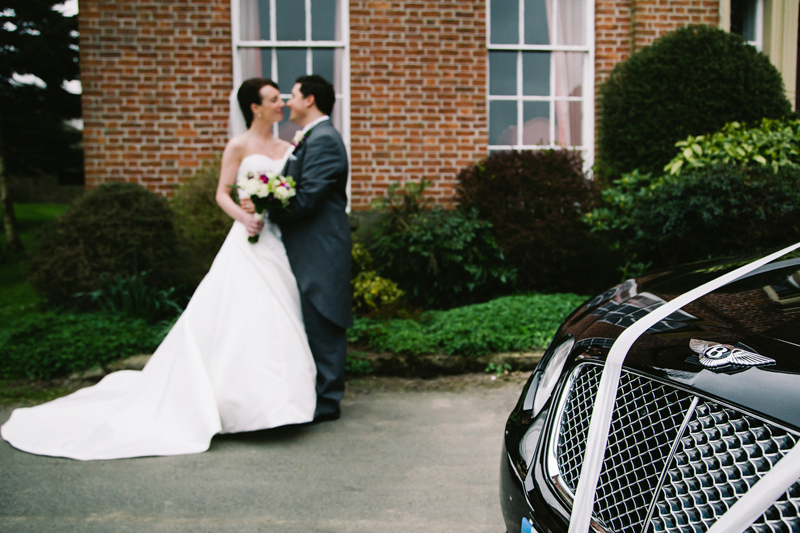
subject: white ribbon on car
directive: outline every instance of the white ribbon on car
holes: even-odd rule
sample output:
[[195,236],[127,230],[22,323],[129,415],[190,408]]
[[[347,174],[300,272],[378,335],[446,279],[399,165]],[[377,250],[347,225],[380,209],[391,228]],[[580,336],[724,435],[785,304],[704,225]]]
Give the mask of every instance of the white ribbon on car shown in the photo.
[[[569,525],[569,533],[587,533],[589,529],[595,494],[607,443],[616,395],[624,360],[631,347],[640,336],[653,326],[681,308],[711,292],[746,275],[759,268],[800,247],[800,242],[730,272],[706,283],[674,299],[649,313],[622,332],[610,349],[599,384],[588,433],[584,458]],[[781,491],[787,490],[799,478],[796,474]],[[778,486],[783,487],[787,481],[782,478],[775,482],[775,491]],[[789,456],[795,457],[796,446],[779,464],[785,463]],[[754,516],[753,521],[773,503],[775,499],[770,499],[769,504],[758,514]],[[764,504],[764,498],[758,498],[758,504]],[[736,503],[728,513],[732,512],[740,504]],[[720,533],[720,529],[713,529],[708,532]],[[760,486],[761,481],[753,487]]]

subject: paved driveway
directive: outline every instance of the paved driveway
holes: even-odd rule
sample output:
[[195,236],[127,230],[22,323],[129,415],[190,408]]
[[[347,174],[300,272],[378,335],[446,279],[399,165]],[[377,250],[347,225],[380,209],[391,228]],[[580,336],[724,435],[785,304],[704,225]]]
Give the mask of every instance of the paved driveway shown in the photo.
[[[7,532],[256,532],[504,532],[498,500],[498,472],[504,423],[518,396],[522,377],[514,377],[509,383],[490,382],[487,375],[422,382],[404,382],[383,377],[354,385],[346,398],[342,420],[307,427],[289,428],[215,437],[208,452],[198,455],[87,462],[35,456],[17,451],[0,439],[0,531]],[[7,410],[0,413],[0,424],[10,416]]]

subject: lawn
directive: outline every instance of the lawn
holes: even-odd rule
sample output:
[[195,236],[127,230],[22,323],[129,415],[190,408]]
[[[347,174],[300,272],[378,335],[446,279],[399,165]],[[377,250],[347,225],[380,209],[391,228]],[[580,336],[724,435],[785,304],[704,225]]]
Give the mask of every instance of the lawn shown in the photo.
[[5,323],[9,319],[33,310],[40,301],[32,287],[26,282],[24,266],[30,250],[35,244],[37,236],[40,230],[66,211],[68,205],[56,204],[15,204],[15,210],[21,239],[26,250],[19,253],[8,252],[4,231],[0,237],[0,293],[0,323]]

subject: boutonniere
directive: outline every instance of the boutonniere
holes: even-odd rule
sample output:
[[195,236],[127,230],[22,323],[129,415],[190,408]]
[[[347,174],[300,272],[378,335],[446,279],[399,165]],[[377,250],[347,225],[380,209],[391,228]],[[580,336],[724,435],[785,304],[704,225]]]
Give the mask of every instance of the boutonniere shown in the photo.
[[294,147],[292,153],[297,152],[304,144],[306,139],[310,134],[313,129],[312,128],[304,132],[302,130],[298,130],[295,134],[291,143]]

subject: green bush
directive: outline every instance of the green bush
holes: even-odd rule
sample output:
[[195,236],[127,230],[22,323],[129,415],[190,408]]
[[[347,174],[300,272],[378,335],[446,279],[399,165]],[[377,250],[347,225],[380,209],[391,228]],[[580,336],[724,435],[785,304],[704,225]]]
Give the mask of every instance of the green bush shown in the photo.
[[358,314],[390,314],[397,311],[402,305],[404,292],[400,290],[395,282],[377,275],[372,258],[364,245],[360,243],[354,243],[352,251],[351,284],[353,289],[352,302],[354,312]]
[[782,120],[763,119],[759,126],[749,128],[744,124],[736,122],[725,125],[722,130],[709,135],[691,136],[676,143],[679,153],[665,166],[664,171],[677,175],[683,170],[718,165],[745,166],[754,166],[761,165],[768,166],[777,172],[779,168],[789,166],[800,168],[800,119]]
[[53,303],[69,306],[91,307],[90,297],[74,298],[75,293],[89,293],[102,287],[104,273],[110,276],[126,275],[145,270],[152,272],[151,281],[155,286],[166,287],[175,283],[179,275],[180,260],[172,213],[163,198],[134,183],[110,183],[101,185],[78,198],[62,216],[42,235],[36,248],[31,255],[28,279],[37,291]]
[[719,130],[724,124],[736,121],[753,123],[765,118],[780,118],[792,114],[792,107],[785,94],[781,75],[766,56],[745,42],[742,37],[703,25],[684,27],[657,40],[651,45],[643,48],[615,67],[609,78],[601,87],[598,133],[597,169],[600,175],[614,177],[637,169],[643,173],[659,174],[675,153],[674,143],[691,135],[702,135]]
[[161,343],[164,333],[162,328],[151,326],[141,319],[131,319],[100,313],[28,314],[4,329],[0,338],[0,376],[4,379],[47,379],[58,377],[104,365],[126,356],[151,352]]
[[109,314],[131,318],[140,318],[151,324],[182,314],[183,306],[178,302],[183,299],[179,297],[175,288],[162,289],[152,286],[148,280],[149,272],[144,271],[128,275],[119,275],[112,277],[105,274],[101,274],[102,287],[87,294],[100,310]]
[[771,166],[759,165],[741,169],[731,165],[719,165],[685,169],[680,174],[657,177],[635,173],[625,175],[603,193],[605,206],[592,212],[586,219],[597,231],[612,234],[628,259],[629,270],[634,274],[648,267],[658,267],[767,249],[800,239],[800,168],[789,166],[780,167],[776,173]]
[[175,228],[191,257],[191,261],[195,268],[193,276],[198,282],[206,274],[231,228],[232,220],[216,203],[216,196],[221,162],[218,160],[211,164],[206,164],[197,171],[194,176],[177,188],[169,203],[175,215]]
[[410,304],[430,309],[444,309],[486,300],[501,293],[509,291],[516,277],[516,270],[507,263],[495,240],[490,223],[479,220],[475,210],[452,211],[437,207],[425,209],[425,201],[422,197],[427,182],[423,180],[419,186],[404,195],[395,193],[395,189],[390,189],[390,195],[377,207],[387,214],[381,231],[365,245],[374,259],[378,275],[394,280],[403,291]]
[[604,266],[609,260],[605,245],[599,245],[580,218],[593,208],[597,199],[596,184],[584,176],[580,152],[561,150],[497,152],[479,163],[463,169],[459,174],[455,198],[463,210],[477,209],[478,218],[491,223],[498,244],[507,260],[518,272],[518,286],[519,290],[558,291],[587,291],[602,288],[617,281],[609,274],[614,272],[614,266]]
[[352,329],[348,330],[349,341],[361,343],[376,351],[403,352],[418,355],[429,353],[456,354],[466,356],[477,356],[492,353],[516,351],[541,350],[545,348],[563,319],[587,298],[572,294],[532,294],[501,297],[488,302],[442,311],[426,311],[419,320],[405,319],[377,320],[358,316]]

